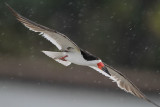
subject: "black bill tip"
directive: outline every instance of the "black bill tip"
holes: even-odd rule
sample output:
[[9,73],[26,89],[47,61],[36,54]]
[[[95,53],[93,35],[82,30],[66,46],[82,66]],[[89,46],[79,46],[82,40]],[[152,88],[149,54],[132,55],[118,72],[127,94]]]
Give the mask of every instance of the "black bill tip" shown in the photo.
[[107,74],[111,76],[111,75],[108,70],[107,67],[102,67],[102,70],[107,73]]

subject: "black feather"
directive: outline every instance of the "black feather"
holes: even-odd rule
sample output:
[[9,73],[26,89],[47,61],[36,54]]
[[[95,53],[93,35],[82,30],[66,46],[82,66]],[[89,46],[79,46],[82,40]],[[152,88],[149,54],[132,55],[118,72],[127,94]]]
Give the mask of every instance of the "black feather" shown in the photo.
[[99,58],[93,55],[88,52],[81,49],[80,50],[82,55],[85,60],[90,61],[94,60],[98,60]]

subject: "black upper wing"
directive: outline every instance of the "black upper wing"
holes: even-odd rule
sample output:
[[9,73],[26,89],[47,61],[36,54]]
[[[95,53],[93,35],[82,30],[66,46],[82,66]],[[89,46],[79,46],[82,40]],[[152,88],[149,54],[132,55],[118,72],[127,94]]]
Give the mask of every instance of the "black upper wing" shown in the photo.
[[98,60],[99,58],[93,55],[88,52],[81,49],[80,50],[82,55],[85,60],[90,61],[94,60]]

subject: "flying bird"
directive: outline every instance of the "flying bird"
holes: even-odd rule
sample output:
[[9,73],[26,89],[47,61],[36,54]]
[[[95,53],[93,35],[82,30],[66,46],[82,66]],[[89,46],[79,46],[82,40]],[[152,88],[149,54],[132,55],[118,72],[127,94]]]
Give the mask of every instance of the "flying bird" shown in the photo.
[[44,54],[58,62],[65,66],[69,66],[71,63],[84,66],[87,66],[99,72],[105,76],[116,82],[119,88],[123,89],[123,90],[132,94],[136,96],[149,102],[158,107],[160,107],[160,106],[155,103],[146,97],[136,86],[121,73],[117,70],[103,62],[101,59],[93,55],[77,46],[75,43],[66,36],[64,34],[60,33],[55,30],[49,28],[36,23],[24,17],[18,13],[6,3],[6,5],[16,18],[19,21],[26,27],[30,29],[29,30],[36,32],[37,32],[49,41],[59,49],[59,52],[46,51],[42,51]]

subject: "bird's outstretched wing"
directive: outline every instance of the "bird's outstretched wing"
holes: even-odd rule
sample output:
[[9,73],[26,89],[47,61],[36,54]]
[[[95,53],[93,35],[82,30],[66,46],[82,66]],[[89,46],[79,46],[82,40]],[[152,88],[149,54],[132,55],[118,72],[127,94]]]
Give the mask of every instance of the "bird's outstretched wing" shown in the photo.
[[13,14],[17,19],[19,21],[26,26],[26,27],[35,32],[39,32],[40,34],[41,35],[55,45],[59,50],[63,51],[67,50],[68,47],[73,47],[71,48],[77,51],[80,51],[79,47],[72,41],[66,36],[65,35],[60,33],[56,31],[41,25],[34,22],[24,17],[18,13],[12,8],[7,4],[6,5]]
[[102,70],[98,69],[95,67],[89,66],[92,68],[96,70],[104,75],[108,77],[112,80],[114,81],[112,82],[116,82],[119,88],[123,89],[123,90],[132,94],[151,103],[158,107],[160,107],[160,106],[155,103],[146,97],[136,86],[121,73],[117,70],[110,66],[104,63],[105,65],[105,69],[106,67],[107,72],[106,72]]

